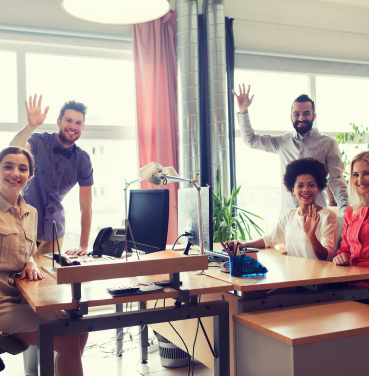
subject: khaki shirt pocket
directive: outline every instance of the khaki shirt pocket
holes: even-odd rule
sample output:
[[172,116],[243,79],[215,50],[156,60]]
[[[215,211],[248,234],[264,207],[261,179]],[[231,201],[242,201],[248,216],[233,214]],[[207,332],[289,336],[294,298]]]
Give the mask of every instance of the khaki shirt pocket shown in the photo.
[[20,234],[18,229],[15,225],[10,225],[0,224],[0,262],[1,264],[0,269],[5,270],[13,269],[14,265],[18,265],[19,261],[20,238]]
[[[30,257],[33,248],[34,242],[34,233],[33,229],[29,229],[25,228],[24,230],[25,234],[25,255],[27,259]],[[26,260],[25,261],[26,263]]]

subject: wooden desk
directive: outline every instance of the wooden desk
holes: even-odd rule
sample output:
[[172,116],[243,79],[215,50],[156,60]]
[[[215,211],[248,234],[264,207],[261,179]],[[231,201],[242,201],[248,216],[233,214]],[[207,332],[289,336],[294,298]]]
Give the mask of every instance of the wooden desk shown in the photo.
[[206,272],[206,274],[215,278],[234,284],[235,290],[242,292],[248,292],[280,288],[319,284],[354,281],[369,279],[369,268],[357,267],[347,267],[337,266],[330,262],[282,255],[281,251],[276,250],[272,248],[266,248],[259,251],[258,256],[258,260],[269,270],[265,277],[249,278],[231,277],[230,274],[223,273],[217,268],[209,268]]
[[[56,280],[50,275],[46,275],[45,279],[37,282],[17,279],[16,284],[31,306],[37,312],[47,312],[61,309],[68,310],[79,309],[84,302],[88,307],[132,302],[144,302],[154,299],[162,299],[177,298],[182,300],[182,304],[178,307],[170,307],[150,309],[143,309],[131,312],[121,312],[104,315],[75,317],[59,320],[38,325],[39,372],[40,376],[48,376],[53,374],[53,338],[62,335],[82,333],[93,331],[120,328],[130,326],[142,326],[158,322],[185,320],[189,318],[214,317],[214,348],[219,357],[214,359],[215,376],[229,376],[229,327],[221,324],[229,320],[228,302],[214,301],[197,304],[197,295],[225,292],[233,290],[233,285],[227,282],[221,281],[202,275],[196,275],[192,272],[184,272],[179,275],[183,284],[180,289],[166,288],[161,292],[157,293],[133,295],[121,297],[112,297],[106,292],[106,287],[117,284],[135,285],[139,283],[148,284],[153,281],[168,279],[168,274],[117,279],[81,283],[82,298],[80,302],[72,299],[69,286],[58,285]],[[68,277],[64,270],[60,274],[63,278],[67,277],[74,282],[86,279],[85,271],[76,276],[72,268],[83,270],[79,267],[68,267],[71,273]],[[42,256],[34,259],[40,264],[51,263],[51,261]],[[103,273],[98,275],[100,279],[104,273],[107,265],[103,265]],[[91,269],[95,270],[97,266],[93,265]],[[189,261],[182,258],[184,263]],[[179,262],[181,265],[181,258],[178,258]],[[176,268],[181,268],[179,264]]]
[[235,334],[237,375],[260,376],[330,376],[365,375],[369,365],[367,350],[369,342],[369,306],[351,301],[344,300],[331,302],[240,314],[233,317],[235,324]]
[[[323,289],[323,284],[369,279],[369,268],[351,267],[339,267],[330,262],[307,259],[283,255],[284,249],[276,249],[268,248],[259,250],[258,259],[269,271],[265,277],[251,278],[232,277],[228,274],[221,272],[219,268],[208,268],[205,274],[221,281],[232,283],[235,290],[239,292],[239,296],[229,293],[223,293],[213,294],[212,299],[222,299],[229,301],[230,313],[230,331],[231,375],[234,375],[233,348],[233,328],[232,316],[239,313],[292,306],[310,304],[327,301],[346,299],[364,299],[369,298],[368,289],[359,289],[349,286],[338,289]],[[175,327],[184,338],[188,348],[192,348],[193,338],[192,333],[196,323],[185,323],[177,322]],[[195,353],[196,358],[212,369],[212,358],[207,346],[203,339],[199,337],[201,351]],[[293,293],[268,296],[267,292],[272,289],[302,286],[309,286],[308,293]],[[165,324],[156,324],[151,326],[162,335],[184,350],[183,345]],[[203,320],[207,331],[212,328],[212,318]]]

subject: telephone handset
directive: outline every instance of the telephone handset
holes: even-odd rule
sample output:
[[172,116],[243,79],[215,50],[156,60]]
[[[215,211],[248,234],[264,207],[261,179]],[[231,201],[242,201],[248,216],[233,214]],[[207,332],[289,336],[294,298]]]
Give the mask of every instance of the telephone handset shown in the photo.
[[106,255],[116,257],[121,257],[123,252],[125,249],[125,229],[123,228],[113,229],[112,227],[108,227],[100,230],[94,243],[93,248],[92,256],[99,256]]

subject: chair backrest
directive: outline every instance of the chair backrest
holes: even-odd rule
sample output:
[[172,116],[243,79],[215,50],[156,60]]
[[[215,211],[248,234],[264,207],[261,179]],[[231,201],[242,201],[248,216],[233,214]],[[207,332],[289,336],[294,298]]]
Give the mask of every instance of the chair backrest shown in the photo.
[[342,236],[343,227],[344,219],[343,217],[338,217],[339,223],[339,231],[337,243],[337,250],[340,249],[341,246]]
[[0,335],[0,353],[8,352],[9,353],[13,355],[16,355],[25,351],[30,347],[26,344],[10,336],[4,336]]

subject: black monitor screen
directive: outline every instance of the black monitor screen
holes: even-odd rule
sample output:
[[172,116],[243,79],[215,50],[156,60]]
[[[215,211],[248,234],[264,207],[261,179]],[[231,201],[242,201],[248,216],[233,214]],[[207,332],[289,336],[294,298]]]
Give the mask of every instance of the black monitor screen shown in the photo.
[[[169,191],[166,189],[154,189],[146,190],[130,190],[129,212],[128,217],[134,239],[138,250],[144,251],[150,253],[165,250],[167,238],[169,213]],[[129,231],[127,231],[128,235],[128,243],[129,247],[134,248],[134,246]]]

